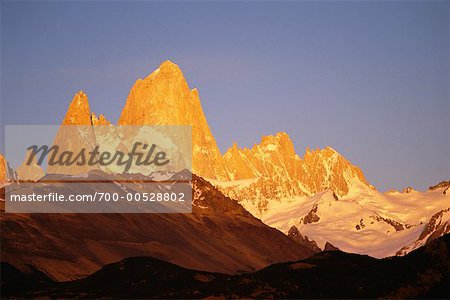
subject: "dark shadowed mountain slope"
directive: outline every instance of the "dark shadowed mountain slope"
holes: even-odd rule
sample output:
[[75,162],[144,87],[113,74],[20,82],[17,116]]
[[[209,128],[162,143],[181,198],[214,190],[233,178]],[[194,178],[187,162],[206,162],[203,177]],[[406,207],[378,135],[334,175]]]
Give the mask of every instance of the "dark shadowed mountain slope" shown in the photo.
[[[446,235],[403,257],[395,257],[378,260],[370,257],[336,251],[319,253],[310,258],[295,262],[275,264],[252,274],[230,275],[189,270],[169,263],[146,257],[134,257],[106,266],[97,272],[81,280],[61,283],[44,281],[39,273],[25,275],[7,264],[2,264],[2,297],[15,296],[34,297],[38,296],[96,298],[101,297],[124,298],[195,298],[214,297],[239,298],[448,298],[450,294],[449,288],[450,280],[450,261],[449,257],[450,243],[450,235]],[[10,274],[27,279],[27,286],[20,290],[14,288],[15,284]],[[35,283],[39,280],[44,283],[39,286]]]
[[193,212],[184,214],[21,214],[0,214],[2,232],[1,237],[1,257],[3,262],[8,262],[23,271],[27,271],[27,265],[31,265],[58,281],[77,279],[88,275],[107,264],[132,256],[149,256],[189,268],[213,272],[234,273],[253,271],[277,262],[290,261],[312,256],[313,251],[293,241],[281,232],[266,225],[246,211],[239,203],[225,196],[209,183],[201,178],[193,175]]

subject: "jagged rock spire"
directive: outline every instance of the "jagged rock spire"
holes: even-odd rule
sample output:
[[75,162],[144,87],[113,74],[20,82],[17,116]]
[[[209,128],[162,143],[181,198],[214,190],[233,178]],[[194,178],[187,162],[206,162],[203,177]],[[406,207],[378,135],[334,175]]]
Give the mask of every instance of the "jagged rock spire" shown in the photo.
[[199,95],[196,89],[190,89],[179,67],[171,61],[166,61],[161,64],[159,68],[145,78],[136,81],[130,92],[125,105],[118,122],[119,125],[192,125],[193,163],[193,172],[205,178],[227,180],[229,177],[226,171],[221,154],[209,127],[201,105]]
[[75,94],[70,104],[64,119],[62,123],[64,125],[91,125],[91,113],[87,95],[82,91],[80,91]]
[[6,180],[6,170],[7,168],[6,161],[1,152],[0,154],[0,182],[2,182]]

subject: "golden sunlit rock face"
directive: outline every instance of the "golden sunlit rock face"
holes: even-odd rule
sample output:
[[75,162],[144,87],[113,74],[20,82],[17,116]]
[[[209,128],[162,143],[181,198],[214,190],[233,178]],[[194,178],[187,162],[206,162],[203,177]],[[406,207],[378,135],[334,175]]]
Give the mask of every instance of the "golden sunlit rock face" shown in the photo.
[[[302,159],[295,153],[293,144],[289,137],[286,133],[282,132],[272,136],[267,136],[263,137],[261,143],[255,145],[250,149],[245,148],[240,149],[235,145],[225,153],[224,159],[233,180],[240,180],[252,178],[263,178],[274,183],[282,192],[280,196],[310,195],[328,189],[332,189],[337,195],[344,195],[348,193],[349,189],[349,180],[355,179],[366,185],[368,185],[361,170],[357,167],[353,165],[341,155],[333,149],[328,147],[322,150],[307,151]],[[272,191],[276,194],[277,191]]]
[[5,181],[6,179],[6,161],[3,155],[0,152],[0,182]]
[[[307,149],[303,158],[296,154],[293,143],[287,133],[281,132],[273,136],[264,136],[259,144],[255,144],[251,149],[238,147],[235,143],[222,157],[209,127],[201,105],[197,89],[190,89],[179,67],[170,61],[164,61],[159,68],[145,78],[136,81],[129,94],[117,125],[192,125],[193,163],[193,173],[212,181],[226,194],[238,200],[251,201],[255,211],[263,212],[268,201],[305,195],[312,195],[330,188],[337,196],[347,195],[353,185],[369,186],[360,169],[352,164],[334,149],[328,147],[311,151]],[[110,125],[109,121],[102,115],[98,117],[91,112],[86,94],[80,92],[75,95],[62,125]]]
[[259,144],[255,144],[251,149],[245,148],[239,149],[235,143],[224,155],[224,160],[230,175],[235,184],[227,184],[219,183],[223,192],[233,198],[244,201],[251,202],[246,204],[253,213],[261,216],[267,208],[268,201],[307,195],[312,195],[330,188],[338,195],[347,195],[352,185],[360,185],[369,186],[361,170],[353,165],[340,154],[333,149],[328,147],[321,150],[307,151],[302,159],[295,152],[293,144],[288,134],[281,132],[273,136],[264,136]]
[[311,194],[314,194],[328,188],[332,190],[337,194],[342,196],[347,194],[352,183],[356,181],[368,186],[368,184],[362,172],[358,167],[353,165],[339,153],[330,147],[313,151],[307,151],[302,160],[302,168],[305,172],[301,172],[299,179],[307,188]]
[[76,125],[80,126],[103,125],[103,126],[111,124],[105,117],[102,113],[97,117],[96,113],[91,112],[88,97],[83,91],[78,91],[75,95],[72,100],[67,111],[64,119],[61,125]]
[[103,114],[100,114],[98,118],[95,113],[92,113],[91,117],[91,121],[92,125],[97,126],[107,126],[112,124],[105,118]]
[[[78,153],[83,149],[92,149],[96,144],[96,140],[92,125],[109,125],[110,123],[103,115],[97,116],[91,112],[87,95],[83,91],[79,91],[73,98],[67,111],[61,127],[54,140],[54,145],[57,145],[61,147],[60,151],[69,150],[74,153]],[[85,173],[95,168],[86,164],[81,166],[77,165],[74,165],[70,167],[55,165],[47,167],[47,173],[52,174],[68,174],[75,175]],[[73,127],[69,125],[77,125],[77,128]]]
[[91,115],[90,108],[87,95],[83,91],[79,91],[74,97],[72,101],[69,106],[68,110],[62,123],[62,125],[92,125]]
[[130,92],[124,108],[117,125],[192,125],[193,160],[192,164],[193,172],[201,176],[209,179],[228,180],[228,175],[225,168],[221,154],[209,127],[202,109],[198,92],[196,89],[190,89],[179,67],[175,64],[169,61],[165,61],[159,68],[144,79],[137,80]]

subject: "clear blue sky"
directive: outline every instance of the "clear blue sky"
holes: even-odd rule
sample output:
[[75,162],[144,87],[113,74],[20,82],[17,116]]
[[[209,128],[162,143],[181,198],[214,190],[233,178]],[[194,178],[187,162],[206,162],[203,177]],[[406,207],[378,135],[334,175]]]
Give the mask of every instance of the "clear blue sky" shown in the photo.
[[92,109],[113,121],[117,120],[132,85],[137,78],[146,76],[164,60],[169,59],[180,65],[191,87],[199,88],[201,99],[210,126],[223,153],[235,140],[240,146],[250,146],[263,136],[285,130],[293,139],[297,152],[302,156],[307,146],[313,148],[331,146],[361,167],[369,181],[381,190],[412,185],[421,190],[450,176],[450,2],[238,2],[113,2],[9,2],[1,1],[1,124],[59,124],[72,97],[77,90],[87,91]]

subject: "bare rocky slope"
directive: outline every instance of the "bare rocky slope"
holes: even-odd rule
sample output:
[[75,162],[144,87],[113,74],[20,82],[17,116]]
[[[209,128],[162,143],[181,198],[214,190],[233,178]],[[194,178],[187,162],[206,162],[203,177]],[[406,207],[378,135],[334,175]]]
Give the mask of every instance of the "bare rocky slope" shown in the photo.
[[[10,214],[0,213],[1,230],[1,260],[10,263],[21,270],[27,270],[29,264],[56,280],[70,280],[86,276],[107,264],[132,256],[150,256],[189,268],[214,272],[233,273],[253,271],[277,262],[289,261],[308,257],[315,252],[298,244],[276,229],[269,227],[246,211],[239,203],[225,196],[208,182],[194,175],[193,180],[193,206],[192,213],[184,214]],[[70,186],[62,184],[53,184],[53,189],[70,189]]]

